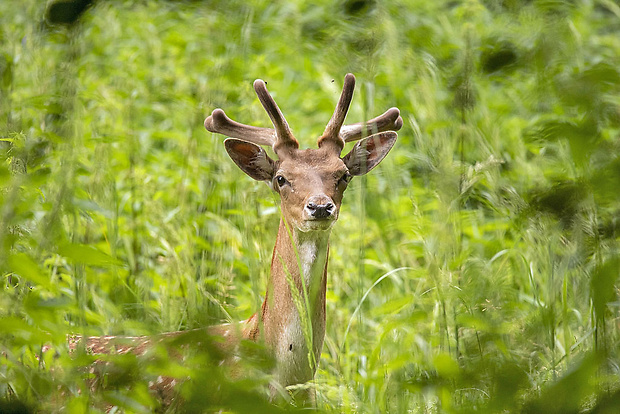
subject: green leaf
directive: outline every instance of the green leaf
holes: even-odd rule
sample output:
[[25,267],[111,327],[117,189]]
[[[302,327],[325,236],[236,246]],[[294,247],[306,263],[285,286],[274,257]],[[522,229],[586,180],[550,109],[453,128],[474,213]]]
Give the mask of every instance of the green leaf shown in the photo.
[[460,368],[457,363],[450,355],[445,353],[441,353],[433,358],[433,364],[439,376],[446,378],[456,378],[460,372]]
[[23,278],[33,284],[42,286],[46,288],[52,288],[52,284],[49,276],[31,257],[24,253],[18,253],[9,256],[8,261],[10,271],[15,274]]
[[75,263],[103,267],[122,264],[121,262],[92,246],[80,244],[66,244],[58,248],[59,254],[64,257]]
[[395,314],[399,312],[404,308],[412,303],[414,299],[414,296],[405,296],[393,299],[388,301],[383,304],[372,309],[371,313],[373,317],[385,315]]

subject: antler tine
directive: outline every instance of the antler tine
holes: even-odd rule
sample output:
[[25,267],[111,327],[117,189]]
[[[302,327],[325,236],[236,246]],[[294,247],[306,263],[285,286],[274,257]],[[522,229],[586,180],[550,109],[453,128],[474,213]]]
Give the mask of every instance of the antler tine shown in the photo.
[[355,86],[355,76],[349,72],[345,77],[345,78],[342,92],[332,117],[328,123],[322,136],[319,138],[318,142],[319,148],[324,141],[330,141],[335,143],[342,149],[344,146],[344,142],[339,135],[348,111],[352,98]]
[[[229,118],[222,109],[215,109],[210,116],[205,119],[204,125],[207,130],[214,133],[219,133],[234,138],[238,138],[259,145],[268,145],[273,147],[274,151],[278,148],[287,147],[299,148],[299,143],[292,134],[286,121],[277,105],[267,90],[264,81],[257,79],[254,83],[254,88],[261,102],[271,119],[275,129],[252,126],[239,123]],[[398,131],[404,123],[398,108],[392,107],[383,114],[364,123],[359,123],[348,125],[343,124],[351,102],[355,84],[355,76],[351,74],[346,74],[342,93],[333,115],[327,125],[324,133],[318,140],[319,147],[325,141],[333,142],[342,148],[345,142],[355,141],[377,132],[392,131]]]
[[273,150],[277,153],[280,148],[288,147],[297,148],[299,147],[299,143],[293,135],[290,130],[287,122],[275,101],[269,93],[263,80],[257,79],[254,83],[254,88],[261,103],[268,114],[275,128],[276,136],[275,142],[273,144]]
[[219,108],[214,110],[210,116],[205,119],[204,125],[207,130],[214,133],[219,133],[233,138],[237,138],[260,145],[267,145],[272,146],[276,141],[276,134],[274,130],[270,128],[265,128],[247,125],[236,122],[229,118],[222,109]]
[[389,109],[383,114],[364,123],[359,123],[343,126],[340,130],[340,138],[347,142],[355,141],[377,132],[392,131],[397,131],[403,126],[403,121],[398,108],[394,107]]

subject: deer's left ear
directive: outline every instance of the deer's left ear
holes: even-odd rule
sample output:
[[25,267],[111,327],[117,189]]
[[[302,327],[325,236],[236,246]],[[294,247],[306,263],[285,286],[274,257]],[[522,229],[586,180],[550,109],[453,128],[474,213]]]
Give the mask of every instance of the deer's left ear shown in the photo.
[[239,167],[243,171],[252,178],[259,181],[271,181],[275,170],[275,163],[260,146],[246,141],[232,138],[229,138],[224,141],[226,150],[231,158]]
[[351,150],[348,154],[343,157],[343,161],[349,170],[349,173],[355,176],[364,175],[381,162],[393,146],[397,138],[397,133],[393,131],[387,131],[372,135],[358,142]]

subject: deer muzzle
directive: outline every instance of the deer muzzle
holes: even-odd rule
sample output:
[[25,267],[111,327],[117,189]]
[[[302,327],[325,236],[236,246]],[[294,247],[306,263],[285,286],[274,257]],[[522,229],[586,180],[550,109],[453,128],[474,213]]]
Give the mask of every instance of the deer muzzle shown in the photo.
[[[310,222],[317,221],[331,222],[337,220],[337,209],[333,200],[328,196],[323,194],[309,197],[305,205],[304,211],[305,219]],[[332,223],[326,223],[328,228]]]

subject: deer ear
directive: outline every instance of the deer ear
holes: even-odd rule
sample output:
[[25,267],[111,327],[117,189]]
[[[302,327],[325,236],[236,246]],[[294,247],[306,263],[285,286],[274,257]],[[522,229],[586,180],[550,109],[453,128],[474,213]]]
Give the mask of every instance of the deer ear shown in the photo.
[[229,138],[224,141],[226,150],[231,158],[239,167],[243,171],[252,178],[259,181],[271,181],[275,170],[275,163],[260,146],[246,141],[232,138]]
[[381,162],[393,146],[397,138],[397,133],[393,131],[387,131],[372,135],[358,142],[347,155],[342,158],[350,173],[354,176],[364,175]]

